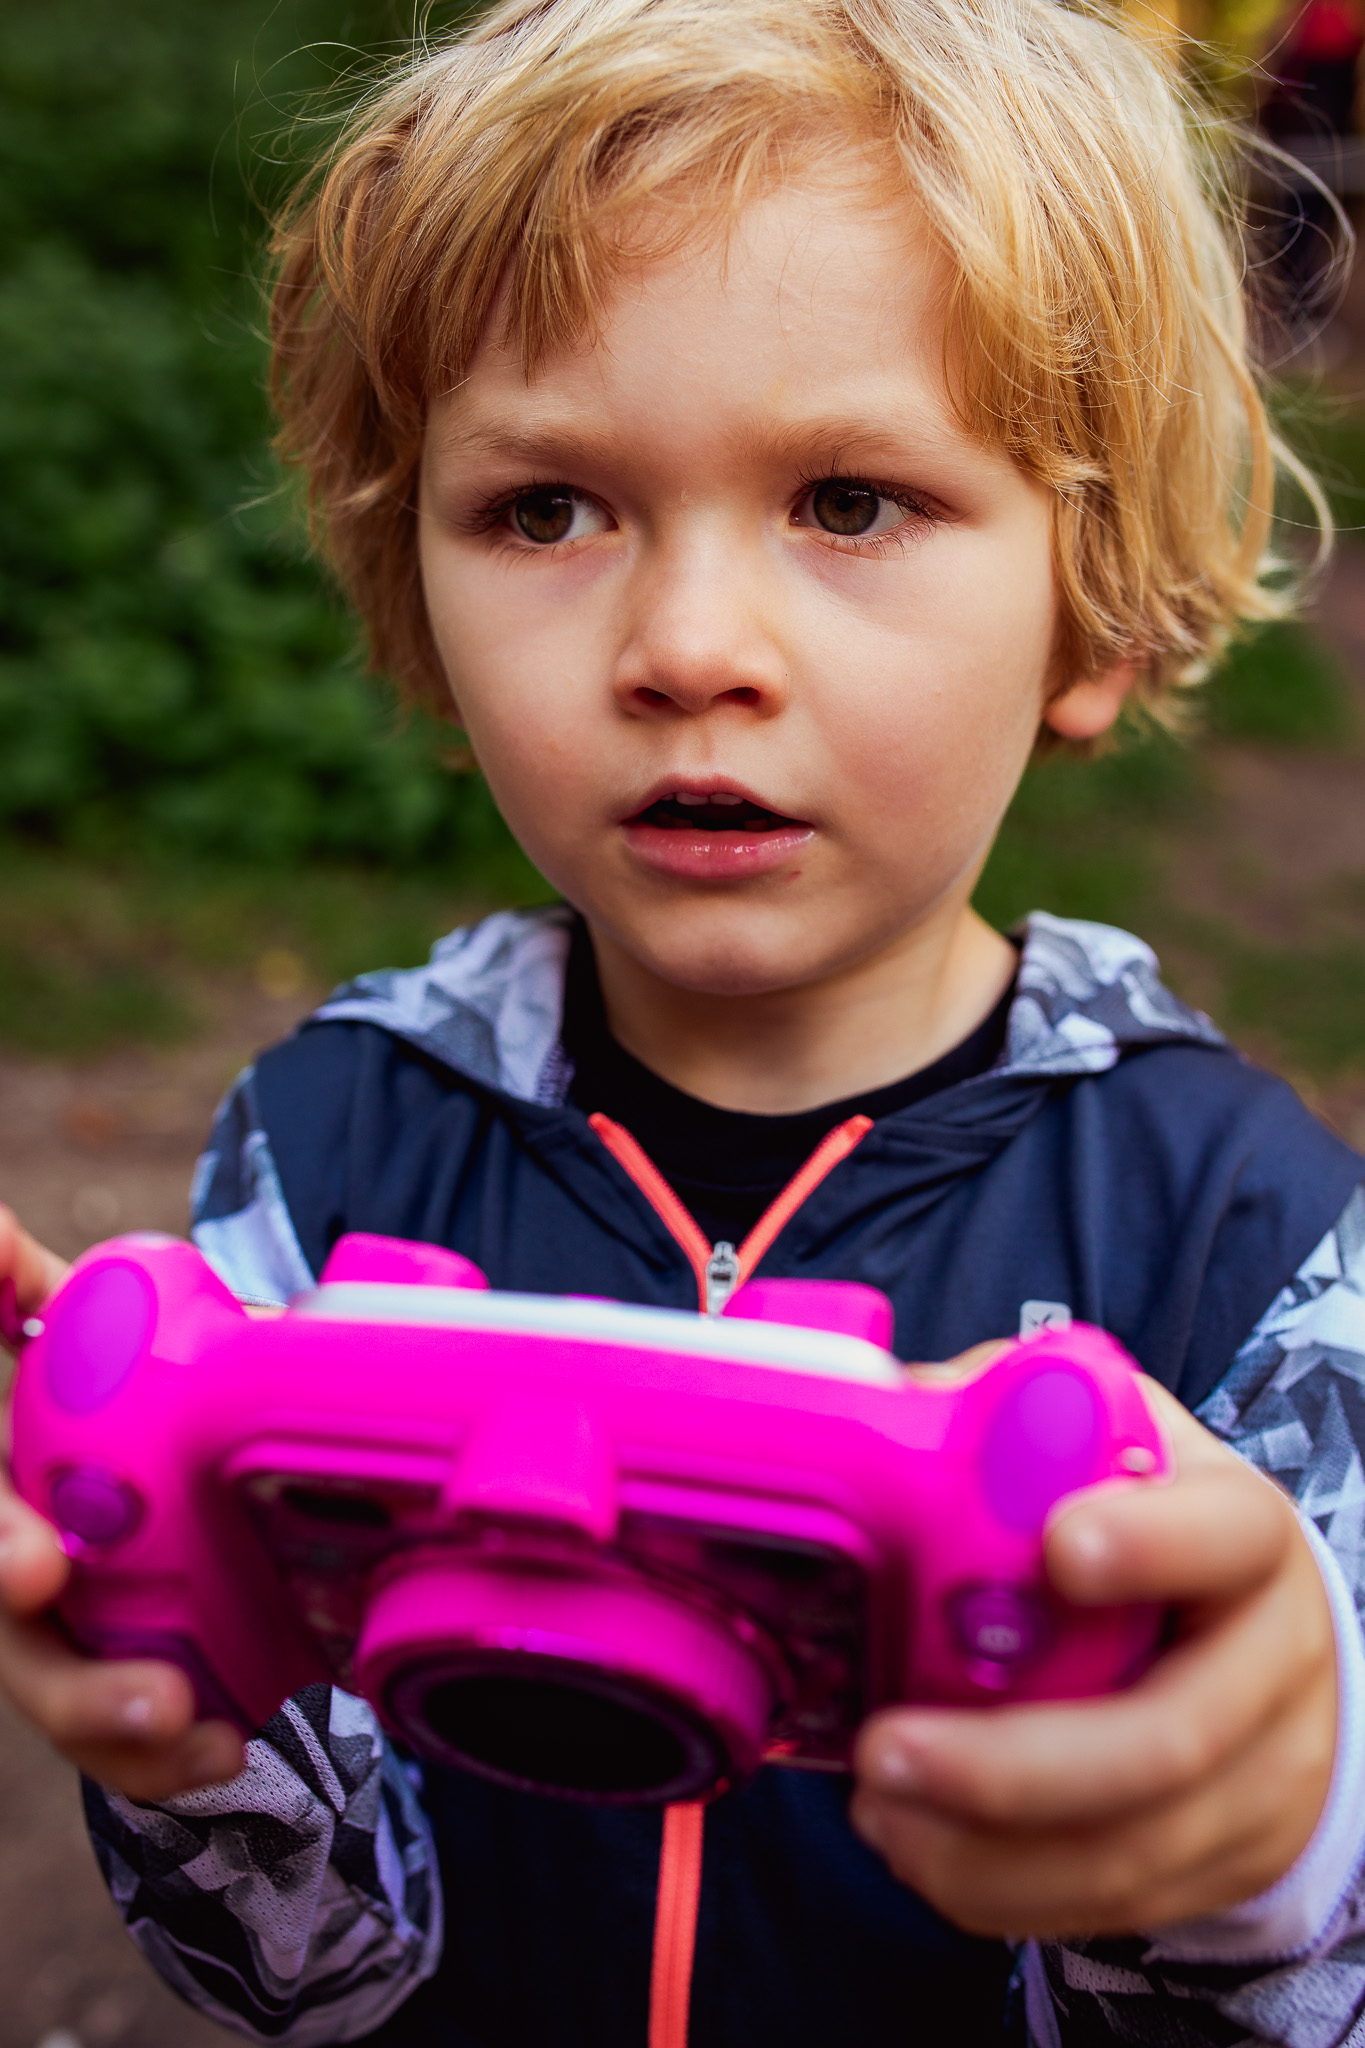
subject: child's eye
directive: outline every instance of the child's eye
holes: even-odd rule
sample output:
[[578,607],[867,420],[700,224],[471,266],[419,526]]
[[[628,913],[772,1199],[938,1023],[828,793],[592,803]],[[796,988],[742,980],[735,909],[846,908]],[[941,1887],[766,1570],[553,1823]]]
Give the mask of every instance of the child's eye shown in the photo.
[[602,508],[584,494],[565,487],[552,486],[537,488],[519,493],[506,508],[507,524],[517,536],[538,546],[547,546],[607,530],[610,522]]
[[835,477],[824,479],[805,492],[794,509],[791,522],[799,526],[815,526],[837,537],[854,539],[875,538],[890,533],[918,515],[922,519],[927,516],[926,508],[908,497],[893,496],[875,485],[855,479]]

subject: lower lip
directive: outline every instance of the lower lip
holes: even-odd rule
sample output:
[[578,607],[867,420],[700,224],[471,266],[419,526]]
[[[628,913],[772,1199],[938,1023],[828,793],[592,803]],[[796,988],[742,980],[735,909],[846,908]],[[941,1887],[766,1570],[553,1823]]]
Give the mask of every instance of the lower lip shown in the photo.
[[793,825],[759,833],[689,831],[633,822],[623,827],[629,848],[644,864],[655,871],[678,879],[729,881],[772,872],[801,852],[814,839],[814,827]]

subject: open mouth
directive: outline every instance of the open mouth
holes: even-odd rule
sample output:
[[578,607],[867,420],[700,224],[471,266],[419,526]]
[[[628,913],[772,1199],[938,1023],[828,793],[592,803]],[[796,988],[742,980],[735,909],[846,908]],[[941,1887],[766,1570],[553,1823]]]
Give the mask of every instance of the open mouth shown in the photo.
[[778,813],[743,793],[731,790],[693,791],[675,789],[661,794],[624,821],[625,838],[633,856],[651,869],[684,884],[731,883],[791,869],[815,839],[815,828],[809,822]]
[[656,799],[628,822],[669,831],[742,834],[746,836],[802,828],[802,822],[766,808],[741,795],[721,792],[705,796],[677,793]]

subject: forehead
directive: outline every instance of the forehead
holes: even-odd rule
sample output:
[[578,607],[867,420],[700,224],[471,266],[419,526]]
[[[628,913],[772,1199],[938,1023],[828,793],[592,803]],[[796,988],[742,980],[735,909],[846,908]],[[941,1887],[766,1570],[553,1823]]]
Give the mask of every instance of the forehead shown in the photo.
[[610,280],[594,332],[549,350],[528,370],[517,335],[506,333],[505,299],[489,321],[463,379],[430,410],[433,433],[448,444],[473,440],[510,454],[560,421],[582,433],[610,418],[655,431],[670,402],[692,396],[733,436],[761,430],[767,436],[817,416],[853,429],[910,405],[941,433],[959,432],[944,380],[945,323],[953,273],[919,212],[908,199],[892,200],[870,167],[861,181],[842,173],[761,194],[732,221],[701,220],[693,232],[678,238],[676,210],[634,222],[619,273]]

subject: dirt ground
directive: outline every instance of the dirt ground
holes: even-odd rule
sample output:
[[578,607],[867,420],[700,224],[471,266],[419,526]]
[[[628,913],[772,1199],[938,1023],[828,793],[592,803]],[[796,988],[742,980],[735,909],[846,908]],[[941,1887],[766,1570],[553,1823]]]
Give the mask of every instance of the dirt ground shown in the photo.
[[[273,997],[254,986],[222,985],[200,991],[212,1025],[195,1043],[175,1051],[127,1051],[78,1066],[0,1056],[0,1193],[44,1240],[67,1255],[125,1227],[184,1228],[188,1175],[224,1085],[257,1048],[281,1035],[318,992]],[[74,1775],[0,1706],[0,2048],[203,2048],[232,2038],[187,2010],[153,1977],[124,1935],[96,1871],[80,1820]],[[1221,805],[1215,840],[1182,848],[1182,877],[1191,900],[1235,913],[1272,939],[1290,932],[1327,885],[1365,883],[1365,749],[1329,757],[1240,747],[1221,749],[1212,762]],[[1323,596],[1320,619],[1365,696],[1365,555],[1346,553]],[[1348,1139],[1365,1148],[1365,1021],[1359,1073],[1315,1097],[1315,1105]]]

